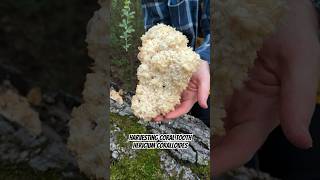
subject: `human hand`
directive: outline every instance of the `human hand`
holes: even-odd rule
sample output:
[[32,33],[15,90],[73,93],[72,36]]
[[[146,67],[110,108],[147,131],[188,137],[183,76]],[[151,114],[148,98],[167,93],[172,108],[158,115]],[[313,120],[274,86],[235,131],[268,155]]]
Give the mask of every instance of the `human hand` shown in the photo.
[[320,47],[317,34],[318,26],[317,14],[310,1],[293,0],[289,0],[289,10],[285,22],[274,35],[265,41],[263,47],[258,53],[258,57],[253,68],[249,71],[249,78],[243,89],[235,91],[227,105],[227,116],[225,120],[226,136],[215,139],[213,150],[214,165],[213,172],[215,176],[233,168],[239,167],[251,159],[254,154],[264,142],[273,129],[280,124],[288,140],[296,146],[305,149],[312,147],[312,139],[309,132],[309,125],[314,110],[316,95],[320,72]]
[[153,119],[158,122],[171,119],[176,118],[184,114],[188,113],[196,102],[198,102],[201,107],[205,109],[208,108],[207,101],[209,95],[210,85],[210,73],[209,66],[208,62],[201,60],[201,63],[198,69],[192,76],[187,87],[183,92],[181,96],[181,103],[174,108],[176,109],[170,112],[165,115],[160,115]]

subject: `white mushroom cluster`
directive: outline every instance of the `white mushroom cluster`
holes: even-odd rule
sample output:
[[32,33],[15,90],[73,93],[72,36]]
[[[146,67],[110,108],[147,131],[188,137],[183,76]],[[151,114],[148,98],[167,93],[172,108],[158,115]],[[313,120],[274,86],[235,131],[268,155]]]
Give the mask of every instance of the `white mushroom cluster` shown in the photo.
[[1,87],[0,90],[0,114],[7,118],[7,119],[12,121],[15,122],[28,130],[32,135],[36,136],[40,134],[42,132],[41,123],[38,112],[32,109],[28,100],[28,99],[20,95],[19,94],[14,88],[10,86],[10,88],[5,88]]
[[105,0],[99,0],[101,8],[95,12],[88,24],[86,41],[88,45],[89,56],[94,59],[94,63],[92,67],[92,73],[87,74],[86,81],[84,85],[83,96],[83,104],[73,109],[72,114],[72,118],[69,123],[69,131],[70,135],[68,139],[68,147],[74,154],[80,170],[91,179],[108,179],[108,145],[107,141],[108,117],[108,109],[106,109],[106,103],[109,95],[107,79],[108,75],[106,66],[109,55],[108,42],[108,30],[109,2]]
[[188,84],[192,75],[197,69],[201,61],[200,56],[187,46],[188,42],[187,37],[170,26],[162,24],[158,24],[149,29],[141,38],[142,42],[142,47],[139,48],[140,51],[138,57],[141,63],[137,70],[137,75],[139,82],[136,88],[136,93],[132,100],[132,108],[133,112],[136,116],[145,120],[150,120],[158,115],[167,113],[173,110],[176,105],[180,103],[181,94]]

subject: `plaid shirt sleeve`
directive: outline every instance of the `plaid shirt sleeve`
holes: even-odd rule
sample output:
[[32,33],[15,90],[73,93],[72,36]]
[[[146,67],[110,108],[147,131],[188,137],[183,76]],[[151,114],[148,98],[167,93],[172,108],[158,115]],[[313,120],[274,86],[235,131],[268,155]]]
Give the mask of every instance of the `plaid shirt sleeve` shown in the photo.
[[[189,46],[195,49],[196,41],[200,29],[206,40],[208,40],[207,35],[210,34],[209,13],[210,15],[209,2],[210,0],[142,0],[142,7],[144,18],[144,27],[146,31],[155,24],[162,23],[175,27],[179,31],[186,35],[189,40]],[[207,43],[210,47],[210,37],[208,42],[205,41],[207,44],[203,44],[196,50],[200,55],[202,59],[209,61],[210,59],[210,53]],[[204,4],[202,9],[200,5],[200,1]],[[199,29],[199,23],[201,27]]]
[[201,59],[207,61],[209,64],[210,62],[210,34],[208,34],[205,38],[203,42],[200,47],[199,47],[194,51],[196,52],[200,55]]
[[201,9],[202,10],[201,14],[201,18],[200,22],[201,32],[204,36],[205,38],[202,44],[196,49],[195,50],[200,56],[201,58],[209,63],[210,63],[210,51],[211,47],[210,30],[210,0],[204,0],[203,5]]

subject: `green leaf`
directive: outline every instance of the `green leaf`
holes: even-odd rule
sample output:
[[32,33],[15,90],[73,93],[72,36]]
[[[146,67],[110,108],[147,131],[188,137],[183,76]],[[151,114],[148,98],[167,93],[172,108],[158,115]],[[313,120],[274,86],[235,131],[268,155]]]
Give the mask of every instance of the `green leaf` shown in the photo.
[[127,21],[124,19],[122,19],[122,23],[125,25],[127,25]]
[[135,13],[135,11],[133,11],[128,14],[131,16],[133,16]]
[[133,29],[128,29],[128,33],[131,33],[136,31]]
[[122,46],[127,52],[128,50],[128,46],[127,48],[124,44],[124,46]]

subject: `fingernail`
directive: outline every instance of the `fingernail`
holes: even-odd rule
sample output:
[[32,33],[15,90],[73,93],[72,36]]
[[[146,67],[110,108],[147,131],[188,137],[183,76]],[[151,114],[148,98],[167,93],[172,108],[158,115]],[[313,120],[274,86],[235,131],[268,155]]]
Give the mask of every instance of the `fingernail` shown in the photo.
[[205,103],[202,107],[204,108],[202,109],[207,109],[208,107],[207,103],[206,105]]
[[313,140],[309,131],[309,129],[307,126],[306,128],[302,128],[303,134],[307,135],[306,136],[306,145],[307,149],[309,149],[313,147]]

